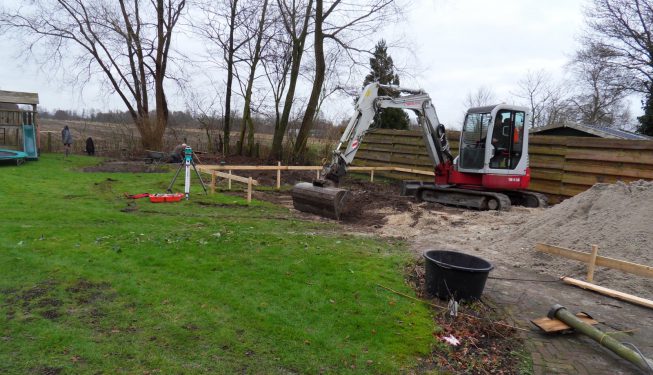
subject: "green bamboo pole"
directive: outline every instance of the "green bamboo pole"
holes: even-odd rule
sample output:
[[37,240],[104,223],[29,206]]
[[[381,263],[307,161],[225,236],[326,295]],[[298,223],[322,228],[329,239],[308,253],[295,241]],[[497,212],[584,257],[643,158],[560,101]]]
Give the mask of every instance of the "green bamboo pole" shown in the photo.
[[583,322],[561,305],[555,304],[549,311],[548,316],[551,320],[555,318],[565,323],[580,332],[588,336],[621,357],[627,360],[642,369],[650,371],[653,367],[653,361],[643,356],[627,347],[615,339],[603,332]]

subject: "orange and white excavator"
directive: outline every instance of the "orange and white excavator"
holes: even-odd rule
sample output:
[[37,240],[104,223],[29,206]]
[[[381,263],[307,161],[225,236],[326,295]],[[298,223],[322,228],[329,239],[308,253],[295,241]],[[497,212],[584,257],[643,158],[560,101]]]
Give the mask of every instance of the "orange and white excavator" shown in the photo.
[[[294,186],[292,191],[293,203],[296,209],[338,219],[347,211],[347,202],[350,196],[348,190],[337,188],[341,178],[345,175],[374,119],[377,112],[387,108],[398,108],[413,111],[423,132],[423,138],[429,155],[435,167],[435,183],[408,182],[404,184],[404,192],[415,195],[418,200],[481,210],[508,210],[512,204],[538,208],[547,204],[544,195],[526,190],[531,182],[528,155],[528,108],[503,104],[468,109],[460,136],[460,153],[455,159],[451,155],[444,125],[439,122],[435,109],[428,94],[423,91],[376,83],[371,83],[364,88],[356,104],[354,113],[333,153],[331,162],[324,167],[319,179],[309,183],[300,183]],[[392,96],[379,95],[379,91],[395,94]]]

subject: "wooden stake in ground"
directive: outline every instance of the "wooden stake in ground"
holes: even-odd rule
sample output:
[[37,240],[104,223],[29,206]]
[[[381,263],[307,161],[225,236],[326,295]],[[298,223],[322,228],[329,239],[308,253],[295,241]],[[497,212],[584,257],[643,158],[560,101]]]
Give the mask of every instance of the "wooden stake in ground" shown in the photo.
[[216,172],[214,171],[212,171],[211,176],[211,182],[210,186],[211,194],[213,194],[215,193],[216,185],[216,178],[217,180]]
[[[231,184],[232,182],[231,177],[228,177],[228,190],[231,190]],[[228,174],[231,175],[232,173],[232,171],[230,170],[228,170]]]
[[280,190],[281,178],[281,171],[280,166],[281,168],[281,162],[279,161],[278,163],[279,169],[277,169],[277,170],[276,189],[279,190]]
[[252,195],[252,177],[248,177],[247,188],[247,202],[248,204],[251,203]]
[[598,245],[592,245],[592,250],[588,264],[588,268],[587,279],[588,282],[593,282],[593,278],[598,250]]

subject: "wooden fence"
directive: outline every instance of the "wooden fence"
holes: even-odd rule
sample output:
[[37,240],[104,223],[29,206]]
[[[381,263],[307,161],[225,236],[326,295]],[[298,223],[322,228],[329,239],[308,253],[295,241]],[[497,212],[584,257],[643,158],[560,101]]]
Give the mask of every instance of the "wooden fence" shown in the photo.
[[[575,195],[600,182],[611,183],[618,181],[630,182],[641,179],[653,180],[653,141],[623,140],[583,137],[541,136],[531,136],[529,148],[531,172],[531,190],[547,194],[553,203]],[[406,131],[378,129],[369,133],[365,138],[354,161],[354,165],[365,166],[395,166],[415,169],[432,170],[433,166],[425,148],[421,131]],[[386,177],[405,179],[432,180],[432,177],[394,172],[385,172]],[[447,133],[451,144],[452,154],[457,155],[459,132],[451,131]]]

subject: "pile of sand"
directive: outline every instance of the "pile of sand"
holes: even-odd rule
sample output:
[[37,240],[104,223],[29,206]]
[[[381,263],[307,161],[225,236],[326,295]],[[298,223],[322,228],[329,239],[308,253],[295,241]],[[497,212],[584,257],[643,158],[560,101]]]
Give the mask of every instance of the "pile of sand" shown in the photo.
[[[426,249],[453,249],[483,257],[496,265],[494,273],[501,277],[508,268],[515,267],[556,278],[565,275],[585,280],[587,267],[584,263],[535,251],[534,246],[539,242],[589,252],[592,244],[598,245],[600,255],[646,265],[653,266],[653,182],[638,181],[633,183],[599,184],[580,194],[548,209],[534,209],[514,207],[509,212],[463,210],[447,208],[442,206],[411,203],[408,210],[401,211],[386,209],[381,212],[386,218],[386,223],[376,231],[383,236],[401,237],[410,241],[417,257]],[[653,279],[648,279],[611,269],[597,268],[594,280],[599,285],[653,299]]]
[[[515,265],[558,276],[563,275],[582,277],[586,271],[586,265],[579,262],[533,251],[534,244],[540,242],[589,252],[592,244],[599,245],[599,255],[647,265],[653,265],[653,181],[638,181],[632,183],[598,184],[586,191],[553,207],[526,218],[523,224],[504,229],[493,236],[493,247],[500,252],[505,251],[505,255],[513,257]],[[598,269],[595,275],[595,282],[600,285],[649,297],[653,296],[653,281],[628,274],[616,270]]]

